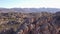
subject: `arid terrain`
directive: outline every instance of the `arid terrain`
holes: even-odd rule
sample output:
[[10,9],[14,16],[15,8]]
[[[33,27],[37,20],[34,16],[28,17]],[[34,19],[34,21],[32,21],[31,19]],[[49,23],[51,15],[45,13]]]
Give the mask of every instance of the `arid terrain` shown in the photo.
[[1,12],[0,15],[0,34],[60,34],[60,12],[52,13],[45,12],[35,13],[25,13],[15,12],[11,12],[5,13]]
[[60,34],[60,0],[0,0],[0,34]]

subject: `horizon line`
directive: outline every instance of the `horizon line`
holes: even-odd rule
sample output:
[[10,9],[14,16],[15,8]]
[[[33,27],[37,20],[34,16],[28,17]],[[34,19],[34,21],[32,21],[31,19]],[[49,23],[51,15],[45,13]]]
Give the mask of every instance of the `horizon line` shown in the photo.
[[[53,8],[53,7],[23,7],[23,8]],[[12,9],[12,8],[22,8],[22,7],[11,7],[11,8],[7,8],[7,7],[0,7],[0,8]],[[57,9],[60,9],[60,8],[57,8]],[[54,7],[55,8],[55,7]]]

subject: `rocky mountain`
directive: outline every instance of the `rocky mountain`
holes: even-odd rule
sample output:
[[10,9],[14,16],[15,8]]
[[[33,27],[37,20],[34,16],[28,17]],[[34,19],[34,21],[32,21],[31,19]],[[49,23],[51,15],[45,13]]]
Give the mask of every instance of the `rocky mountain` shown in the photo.
[[[60,12],[52,13],[47,12],[43,12],[37,13],[38,12],[34,13],[27,13],[13,12],[2,13],[4,12],[0,13],[0,34],[60,34]],[[34,8],[34,10],[35,10],[35,9]]]

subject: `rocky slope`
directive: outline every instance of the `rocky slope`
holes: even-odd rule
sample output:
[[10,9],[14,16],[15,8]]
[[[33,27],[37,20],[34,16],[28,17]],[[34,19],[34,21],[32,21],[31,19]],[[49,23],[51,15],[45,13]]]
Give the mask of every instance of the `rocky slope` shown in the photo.
[[13,12],[10,12],[6,13],[0,13],[0,34],[60,34],[60,12],[52,13],[45,12],[37,13],[23,13]]

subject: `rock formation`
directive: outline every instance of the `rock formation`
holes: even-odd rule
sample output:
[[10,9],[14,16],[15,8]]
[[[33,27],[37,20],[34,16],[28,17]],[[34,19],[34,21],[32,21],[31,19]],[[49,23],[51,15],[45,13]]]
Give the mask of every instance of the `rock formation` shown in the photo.
[[[0,27],[0,34],[60,34],[60,13],[58,12],[54,13],[50,13],[44,12],[46,13],[43,12],[41,13],[1,13],[0,16],[0,24],[1,22]],[[17,18],[17,16],[18,16],[18,17]],[[4,22],[3,23],[3,21],[4,21]]]

